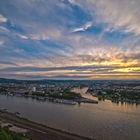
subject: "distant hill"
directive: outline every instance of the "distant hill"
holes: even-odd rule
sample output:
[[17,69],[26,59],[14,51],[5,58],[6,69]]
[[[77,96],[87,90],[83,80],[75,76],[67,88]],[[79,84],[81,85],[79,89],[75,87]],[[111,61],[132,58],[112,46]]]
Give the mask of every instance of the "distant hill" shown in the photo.
[[0,83],[25,83],[40,84],[53,83],[57,83],[70,82],[68,83],[72,82],[76,82],[80,83],[78,82],[83,83],[87,83],[92,81],[90,80],[85,80],[87,81],[83,80],[52,80],[48,79],[50,80],[45,79],[41,80],[22,80],[12,79],[0,78]]
[[49,80],[51,79],[47,80],[49,79],[37,80],[22,80],[12,79],[0,78],[0,83],[15,83],[20,84],[24,83],[33,84],[47,84],[52,83],[50,84],[55,83],[65,83],[63,82],[68,83],[77,83],[89,85],[89,84],[98,83],[114,83],[118,84],[125,83],[140,83],[140,80],[127,80],[129,81],[125,80]]

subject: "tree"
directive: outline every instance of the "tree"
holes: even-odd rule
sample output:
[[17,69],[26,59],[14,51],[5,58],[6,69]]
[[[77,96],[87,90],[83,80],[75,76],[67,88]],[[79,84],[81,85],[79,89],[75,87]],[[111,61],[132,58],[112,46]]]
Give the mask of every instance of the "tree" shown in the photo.
[[11,135],[8,134],[5,130],[1,129],[0,130],[0,140],[13,140],[13,137],[12,139]]

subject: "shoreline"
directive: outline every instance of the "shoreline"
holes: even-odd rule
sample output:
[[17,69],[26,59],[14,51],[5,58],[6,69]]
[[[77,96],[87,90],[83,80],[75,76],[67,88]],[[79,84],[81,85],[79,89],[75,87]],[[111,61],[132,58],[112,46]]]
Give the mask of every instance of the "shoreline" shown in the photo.
[[120,103],[118,102],[123,103],[135,104],[140,105],[140,100],[136,100],[124,99],[114,99],[102,97],[93,95],[91,96],[98,98],[99,101],[103,101],[108,100],[114,103]]
[[[4,110],[0,110],[0,120],[5,121],[7,123],[12,123],[12,124],[17,126],[23,128],[27,129],[29,132],[27,134],[27,138],[28,136],[31,140],[39,140],[37,139],[42,140],[94,140],[94,138],[93,138],[82,136],[81,135],[66,131],[66,130],[59,129],[55,128],[45,125],[32,121],[26,118],[20,117],[22,116],[17,115],[14,113],[9,112]],[[33,139],[32,138],[33,136]]]

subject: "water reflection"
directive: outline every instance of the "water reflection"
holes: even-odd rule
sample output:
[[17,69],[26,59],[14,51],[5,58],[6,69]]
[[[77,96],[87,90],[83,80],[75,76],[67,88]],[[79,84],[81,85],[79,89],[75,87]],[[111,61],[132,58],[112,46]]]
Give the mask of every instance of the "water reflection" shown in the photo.
[[35,99],[11,96],[0,95],[0,108],[6,108],[10,111],[15,112],[20,112],[21,115],[34,121],[48,125],[54,127],[61,129],[62,129],[83,135],[93,137],[98,140],[126,140],[124,139],[130,140],[134,139],[135,140],[139,140],[140,138],[140,106],[138,105],[123,102],[115,103],[108,100],[104,101],[100,101],[99,104],[87,104],[83,103],[78,105],[78,104],[73,106],[69,105],[65,105],[46,101],[39,101]]

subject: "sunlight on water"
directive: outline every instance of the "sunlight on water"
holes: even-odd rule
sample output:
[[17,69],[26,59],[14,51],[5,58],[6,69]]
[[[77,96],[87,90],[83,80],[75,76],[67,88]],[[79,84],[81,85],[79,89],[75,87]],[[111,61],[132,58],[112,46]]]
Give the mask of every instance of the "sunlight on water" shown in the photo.
[[13,112],[17,112],[17,111],[21,113],[21,116],[28,118],[34,121],[48,125],[52,127],[53,127],[80,134],[81,135],[93,137],[98,140],[126,140],[124,139],[130,140],[134,139],[135,140],[139,140],[140,136],[140,107],[139,105],[135,105],[123,103],[124,104],[120,103],[116,104],[109,101],[100,101],[99,104],[85,104],[70,106],[72,105],[66,105],[49,102],[48,101],[44,102],[38,101],[34,99],[21,97],[10,96],[0,95],[0,108],[6,108],[10,111]]

